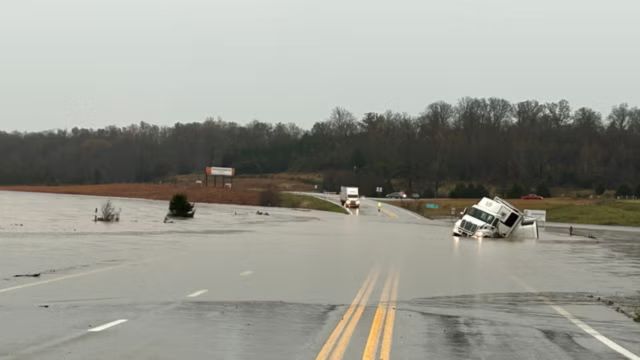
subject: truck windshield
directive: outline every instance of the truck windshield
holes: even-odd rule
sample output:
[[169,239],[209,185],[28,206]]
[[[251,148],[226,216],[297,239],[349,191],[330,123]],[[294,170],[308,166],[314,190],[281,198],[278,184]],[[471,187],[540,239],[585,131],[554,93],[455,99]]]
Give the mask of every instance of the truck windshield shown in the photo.
[[482,221],[487,223],[491,223],[494,221],[495,217],[492,215],[476,208],[472,207],[472,209],[471,207],[467,213],[467,214]]

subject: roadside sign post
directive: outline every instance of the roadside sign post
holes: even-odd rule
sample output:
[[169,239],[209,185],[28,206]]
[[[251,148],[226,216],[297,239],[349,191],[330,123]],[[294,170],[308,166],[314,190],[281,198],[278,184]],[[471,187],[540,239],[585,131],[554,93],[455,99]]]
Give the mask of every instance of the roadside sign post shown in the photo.
[[222,187],[231,188],[232,184],[232,179],[235,174],[235,169],[227,167],[205,167],[205,186],[208,186],[209,182],[208,180],[209,176],[213,176],[213,186],[217,188],[217,183],[216,178],[220,177],[222,181]]

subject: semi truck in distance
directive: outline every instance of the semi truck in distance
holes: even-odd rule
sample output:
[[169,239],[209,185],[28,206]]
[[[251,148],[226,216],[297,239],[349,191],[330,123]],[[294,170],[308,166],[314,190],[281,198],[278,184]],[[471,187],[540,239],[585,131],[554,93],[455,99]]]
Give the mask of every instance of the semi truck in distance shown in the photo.
[[359,208],[360,204],[358,187],[353,187],[341,186],[340,191],[340,201],[343,206],[350,208]]
[[524,236],[538,237],[538,233],[536,220],[532,218],[526,218],[522,212],[506,201],[498,197],[492,199],[484,197],[476,204],[471,207],[464,210],[460,219],[455,222],[452,233],[456,236],[460,236],[500,238],[508,238],[517,233],[528,234]]

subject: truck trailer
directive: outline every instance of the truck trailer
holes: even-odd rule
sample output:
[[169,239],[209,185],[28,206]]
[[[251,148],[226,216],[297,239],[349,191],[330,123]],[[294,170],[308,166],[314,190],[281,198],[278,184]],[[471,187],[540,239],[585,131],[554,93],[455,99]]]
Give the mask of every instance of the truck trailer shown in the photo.
[[538,238],[537,228],[537,224],[535,219],[526,218],[522,212],[506,201],[498,197],[492,199],[484,197],[476,204],[471,207],[464,210],[460,219],[454,224],[453,231],[454,236],[484,237],[503,238],[508,238],[517,233],[525,233],[529,230],[532,237]]
[[358,187],[353,187],[341,186],[340,193],[340,201],[343,206],[350,208],[359,208],[360,204]]

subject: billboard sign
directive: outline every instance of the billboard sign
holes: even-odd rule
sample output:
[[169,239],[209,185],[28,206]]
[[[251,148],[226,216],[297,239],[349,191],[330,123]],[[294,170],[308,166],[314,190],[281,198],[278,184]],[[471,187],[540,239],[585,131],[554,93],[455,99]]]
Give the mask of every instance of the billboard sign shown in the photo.
[[546,222],[546,210],[535,210],[525,209],[524,211],[524,215],[528,217],[536,219],[538,221],[542,222]]
[[207,175],[216,176],[226,176],[230,177],[235,175],[235,170],[234,168],[222,167],[206,167],[205,171]]

